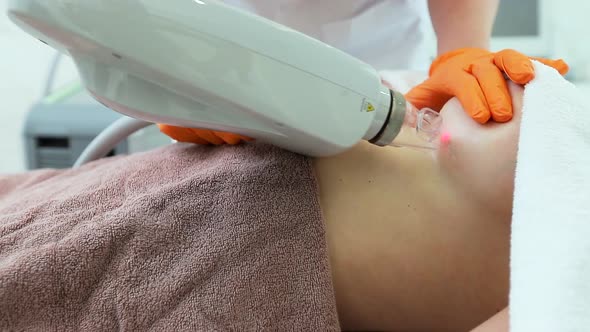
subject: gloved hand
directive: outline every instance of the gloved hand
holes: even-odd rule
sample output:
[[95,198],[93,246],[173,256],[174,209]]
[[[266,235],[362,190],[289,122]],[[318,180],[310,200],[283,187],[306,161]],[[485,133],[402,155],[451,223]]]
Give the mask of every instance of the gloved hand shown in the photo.
[[550,60],[538,58],[528,57],[514,50],[507,49],[496,53],[481,49],[473,48],[463,48],[441,55],[431,65],[428,79],[408,92],[405,98],[419,109],[426,107],[439,111],[450,98],[457,97],[468,114],[479,123],[487,123],[491,117],[495,122],[505,122],[510,120],[513,114],[512,105],[506,82],[506,78],[518,84],[524,85],[534,78],[534,68],[530,60],[536,60],[554,68],[563,75],[569,70],[568,66],[563,60]]
[[235,145],[240,143],[243,141],[251,141],[252,139],[247,137],[235,134],[202,129],[197,129],[180,127],[161,124],[158,124],[160,131],[175,140],[180,142],[200,144],[203,145],[221,145],[226,144]]

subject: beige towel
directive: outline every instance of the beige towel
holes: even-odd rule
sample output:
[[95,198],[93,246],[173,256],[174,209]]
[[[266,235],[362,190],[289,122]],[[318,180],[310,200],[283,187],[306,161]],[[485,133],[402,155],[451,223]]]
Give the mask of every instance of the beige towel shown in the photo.
[[313,170],[307,158],[265,145],[251,144],[235,147],[207,147],[176,144],[146,153],[101,160],[76,170],[46,170],[0,178],[0,330],[55,331],[169,330],[228,331],[322,331],[339,330],[326,246],[324,229]]

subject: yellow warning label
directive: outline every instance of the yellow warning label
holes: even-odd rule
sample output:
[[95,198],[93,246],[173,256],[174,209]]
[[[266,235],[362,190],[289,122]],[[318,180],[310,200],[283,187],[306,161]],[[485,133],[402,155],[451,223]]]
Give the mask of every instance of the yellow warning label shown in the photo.
[[361,107],[361,112],[365,112],[368,113],[373,112],[376,110],[375,107],[372,103],[365,99],[364,98]]

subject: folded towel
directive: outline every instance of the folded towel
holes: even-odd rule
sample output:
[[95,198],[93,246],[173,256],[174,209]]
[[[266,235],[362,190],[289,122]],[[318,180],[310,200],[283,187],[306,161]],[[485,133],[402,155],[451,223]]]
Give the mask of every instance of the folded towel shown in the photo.
[[44,170],[13,176],[0,177],[0,331],[110,331],[115,330],[144,331],[150,329],[161,331],[339,331],[322,218],[312,166],[307,158],[275,148],[259,144],[215,148],[175,144],[155,151],[123,157],[104,159],[75,170]]
[[510,321],[511,332],[547,332],[590,331],[590,100],[552,69],[535,61],[536,78],[526,86],[515,182],[515,191],[512,226],[511,261]]

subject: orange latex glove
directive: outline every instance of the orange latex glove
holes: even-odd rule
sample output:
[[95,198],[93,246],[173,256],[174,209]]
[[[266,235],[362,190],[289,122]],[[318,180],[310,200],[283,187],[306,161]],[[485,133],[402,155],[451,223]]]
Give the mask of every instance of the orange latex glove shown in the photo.
[[245,141],[251,141],[252,139],[247,137],[235,134],[214,131],[203,129],[197,129],[180,127],[161,124],[158,124],[160,131],[175,140],[180,142],[200,144],[203,145],[221,145],[226,144],[235,145]]
[[507,49],[496,53],[481,49],[473,48],[463,48],[439,56],[431,65],[428,79],[408,92],[405,98],[419,109],[426,107],[439,111],[450,98],[457,97],[468,114],[479,123],[487,123],[491,117],[495,122],[505,122],[511,120],[513,114],[511,98],[507,87],[506,78],[518,84],[524,85],[533,79],[535,74],[533,65],[530,60],[534,59],[554,68],[563,75],[569,70],[568,66],[563,60],[550,60],[538,58],[528,57],[514,50]]

